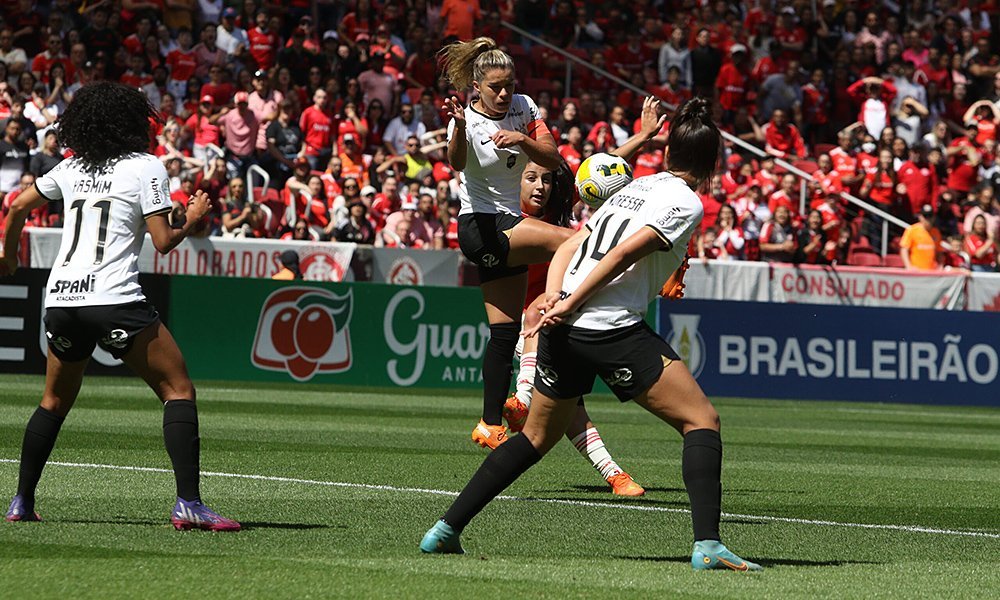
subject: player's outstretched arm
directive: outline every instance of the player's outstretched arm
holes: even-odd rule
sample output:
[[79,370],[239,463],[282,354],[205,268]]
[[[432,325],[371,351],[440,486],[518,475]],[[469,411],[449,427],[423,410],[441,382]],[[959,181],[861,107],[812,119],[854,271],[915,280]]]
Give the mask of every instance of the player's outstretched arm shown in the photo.
[[24,224],[31,211],[43,205],[47,201],[38,191],[33,184],[31,187],[20,193],[12,203],[10,207],[4,229],[4,237],[3,250],[0,256],[0,276],[12,275],[16,270],[18,265],[17,261],[18,247]]
[[155,248],[162,254],[167,254],[186,238],[192,229],[196,227],[200,220],[207,215],[211,208],[211,202],[207,194],[203,190],[199,190],[190,197],[187,207],[185,224],[179,229],[172,229],[165,213],[159,213],[149,216],[146,220],[147,228],[150,234]]
[[644,99],[640,122],[640,131],[632,136],[623,144],[609,153],[630,161],[638,153],[642,146],[654,138],[660,130],[666,120],[666,115],[659,115],[657,109],[660,101],[652,96],[648,96]]

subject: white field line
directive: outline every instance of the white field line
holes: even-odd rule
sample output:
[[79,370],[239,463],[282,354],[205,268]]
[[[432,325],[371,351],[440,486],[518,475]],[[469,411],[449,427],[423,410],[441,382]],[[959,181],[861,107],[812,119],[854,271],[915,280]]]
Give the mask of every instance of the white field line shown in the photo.
[[[944,529],[921,526],[905,525],[856,523],[722,512],[723,517],[730,518],[807,525],[897,531],[943,535],[1000,539],[1000,533]],[[201,476],[298,484],[328,487],[425,494],[454,497],[458,496],[457,492],[435,489],[343,482],[335,482],[287,477],[202,471]],[[689,514],[689,509],[682,509],[630,504],[616,504],[575,500],[532,498],[505,495],[501,495],[496,498],[502,500],[646,512]],[[86,463],[75,463],[50,461],[46,465],[87,469],[98,469],[152,473],[173,474],[173,470],[158,468]],[[0,458],[0,463],[19,464],[18,460]]]

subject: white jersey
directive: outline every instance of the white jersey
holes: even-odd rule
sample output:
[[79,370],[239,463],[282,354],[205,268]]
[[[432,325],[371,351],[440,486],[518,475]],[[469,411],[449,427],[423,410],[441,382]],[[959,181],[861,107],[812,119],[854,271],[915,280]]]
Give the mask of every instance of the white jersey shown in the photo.
[[[506,115],[500,118],[490,117],[469,106],[465,108],[467,151],[467,163],[462,173],[459,194],[461,204],[460,215],[476,213],[495,214],[501,212],[521,217],[520,200],[520,182],[522,171],[531,158],[518,146],[501,149],[490,138],[499,130],[517,131],[526,134],[534,139],[537,133],[547,130],[532,99],[526,95],[514,94]],[[448,141],[453,138],[455,127],[453,119],[448,126]]]
[[63,200],[65,208],[63,235],[58,255],[49,277],[45,307],[57,307],[123,304],[143,300],[144,295],[138,281],[138,259],[145,232],[145,219],[151,215],[168,212],[171,208],[168,174],[160,160],[148,153],[126,155],[94,170],[85,170],[80,160],[73,158],[63,161],[35,182],[40,194],[50,200]]
[[699,198],[683,180],[667,172],[638,178],[607,200],[586,224],[591,232],[573,255],[563,279],[562,291],[572,294],[608,251],[646,226],[650,228],[665,242],[665,247],[642,258],[589,298],[577,312],[565,321],[572,326],[592,330],[611,330],[632,325],[644,319],[649,303],[656,297],[666,280],[682,264],[690,238],[701,222],[704,209]]

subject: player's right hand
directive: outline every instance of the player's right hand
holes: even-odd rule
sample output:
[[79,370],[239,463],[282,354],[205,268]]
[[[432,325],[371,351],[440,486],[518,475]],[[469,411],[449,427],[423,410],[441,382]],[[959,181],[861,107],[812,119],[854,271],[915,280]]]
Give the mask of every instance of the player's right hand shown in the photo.
[[659,132],[666,120],[666,115],[658,115],[659,99],[653,96],[647,96],[644,100],[640,120],[640,131],[646,136],[651,137],[655,135]]
[[464,108],[457,96],[452,96],[445,99],[443,108],[447,111],[448,116],[449,116],[456,121],[456,126],[465,124],[465,117]]
[[189,222],[195,222],[200,220],[210,212],[211,208],[211,202],[207,194],[202,190],[198,190],[190,197],[187,204],[186,215]]

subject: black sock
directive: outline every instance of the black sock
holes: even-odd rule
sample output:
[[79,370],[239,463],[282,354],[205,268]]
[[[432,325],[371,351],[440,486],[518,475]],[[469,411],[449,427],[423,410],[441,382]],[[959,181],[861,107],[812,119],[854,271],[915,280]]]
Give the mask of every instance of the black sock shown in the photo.
[[683,478],[690,500],[695,541],[710,540],[720,540],[719,529],[722,489],[721,483],[722,441],[719,432],[709,429],[697,429],[689,432],[684,438],[682,465]]
[[516,435],[500,446],[488,456],[458,497],[445,514],[443,520],[458,531],[463,530],[472,518],[476,516],[486,505],[533,465],[543,458],[524,435]]
[[484,395],[483,420],[487,425],[502,425],[502,409],[509,393],[511,380],[513,373],[513,358],[521,326],[515,323],[490,324],[491,336],[484,353],[482,374]]
[[195,402],[187,400],[171,400],[164,403],[163,424],[163,433],[165,446],[172,463],[175,475],[178,498],[188,501],[200,500],[199,482],[200,470],[199,462],[200,450],[200,439],[198,435],[198,425],[197,408]]
[[30,418],[26,427],[22,445],[17,494],[23,498],[25,503],[25,509],[30,512],[34,509],[35,491],[43,469],[50,455],[61,427],[65,419],[39,406]]

